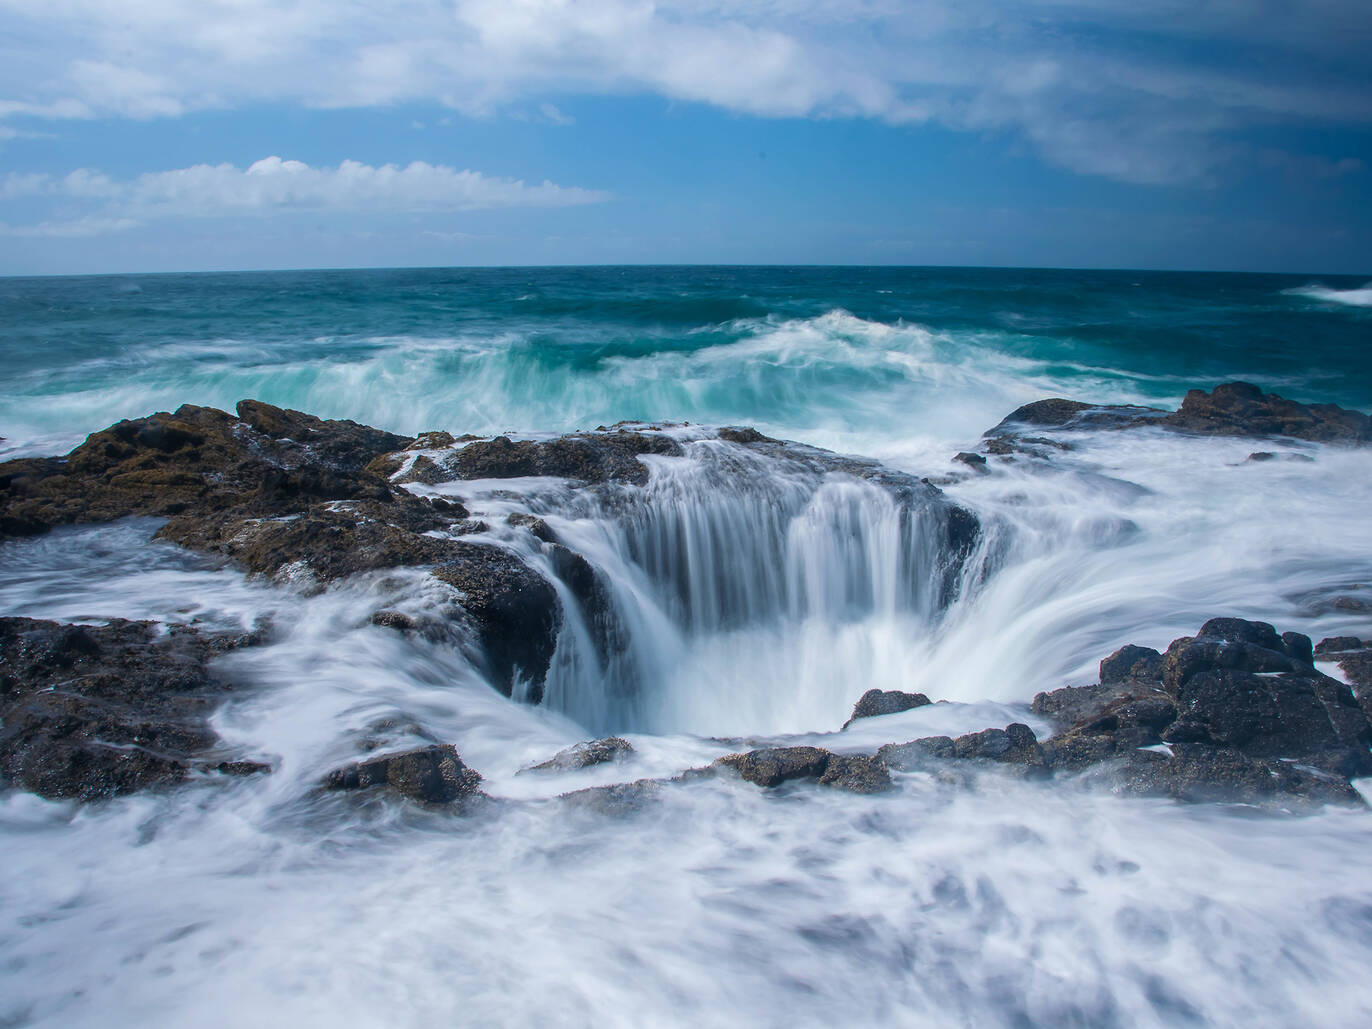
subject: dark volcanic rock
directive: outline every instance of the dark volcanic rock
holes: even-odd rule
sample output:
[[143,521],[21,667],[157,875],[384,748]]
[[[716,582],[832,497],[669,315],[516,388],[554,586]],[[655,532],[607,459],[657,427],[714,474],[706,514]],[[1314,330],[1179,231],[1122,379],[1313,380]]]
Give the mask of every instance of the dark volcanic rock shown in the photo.
[[1206,623],[1198,637],[1175,640],[1164,658],[1164,684],[1178,708],[1178,719],[1161,734],[1169,742],[1197,742],[1235,749],[1252,758],[1289,758],[1344,776],[1372,773],[1368,747],[1372,742],[1372,729],[1349,687],[1316,671],[1306,658],[1310,651],[1309,637],[1290,633],[1284,641],[1267,623],[1217,618]]
[[332,791],[349,791],[378,787],[426,804],[445,805],[480,795],[479,787],[481,776],[462,762],[454,747],[449,744],[438,744],[414,750],[374,758],[334,770],[324,779],[323,788]]
[[728,755],[717,760],[714,764],[732,768],[745,780],[764,787],[775,787],[786,781],[803,778],[819,778],[825,771],[831,754],[824,749],[808,746],[761,749],[739,754]]
[[893,787],[887,767],[879,757],[868,755],[831,755],[823,773],[818,780],[820,785],[844,789],[863,794],[883,792]]
[[176,411],[122,422],[92,435],[64,459],[26,459],[0,464],[0,535],[31,535],[56,525],[102,521],[134,515],[171,516],[190,514],[205,516],[241,508],[242,516],[270,517],[293,512],[311,501],[345,499],[389,499],[392,493],[386,483],[365,469],[378,456],[404,447],[410,439],[346,421],[327,421],[246,399],[238,405],[238,418],[216,409],[184,405]]
[[1189,802],[1296,803],[1302,806],[1332,803],[1361,805],[1362,799],[1346,779],[1288,763],[1256,759],[1230,748],[1181,743],[1170,746],[1171,755],[1150,751],[1133,751],[1122,766],[1107,770],[1105,780],[1119,792],[1168,797]]
[[1101,661],[1099,671],[1101,684],[1117,683],[1134,680],[1148,682],[1160,680],[1162,672],[1162,655],[1157,651],[1149,648],[1132,645],[1126,645]]
[[194,770],[236,775],[271,770],[258,762],[231,760],[207,720],[231,686],[212,676],[206,664],[213,655],[243,643],[240,638],[214,638],[178,626],[160,636],[154,623],[113,620],[104,627],[66,625],[23,618],[0,618],[0,771],[10,783],[50,798],[94,800],[184,781]]
[[[1042,400],[1019,408],[986,434],[1009,452],[1019,438],[1017,427],[1030,426],[1075,429],[1126,429],[1150,425],[1189,434],[1252,437],[1288,437],[1303,440],[1361,445],[1372,442],[1372,417],[1330,404],[1307,405],[1272,394],[1264,394],[1259,387],[1241,381],[1219,385],[1212,391],[1190,390],[1177,411],[1131,406],[1095,405],[1063,399]],[[1263,460],[1264,452],[1256,452],[1252,459]]]
[[[1248,802],[1359,802],[1348,778],[1372,773],[1372,722],[1350,688],[1313,668],[1311,640],[1301,633],[1278,633],[1270,624],[1232,618],[1208,620],[1197,636],[1175,640],[1161,659],[1161,678],[1153,678],[1155,652],[1125,648],[1102,664],[1103,678],[1119,676],[1114,682],[1054,691],[1036,696],[1033,710],[1069,727],[1042,745],[1049,764],[1061,771],[1088,770],[1121,791],[1165,795],[1187,800],[1227,799]],[[1321,653],[1346,644],[1322,640]],[[1131,674],[1143,661],[1147,675]]]
[[553,476],[593,483],[619,481],[643,486],[648,480],[648,469],[637,457],[646,454],[681,455],[681,445],[666,434],[617,430],[569,435],[552,440],[513,441],[505,436],[471,442],[457,452],[457,465],[462,478],[469,479]]
[[1168,428],[1202,435],[1281,436],[1321,442],[1366,443],[1372,441],[1372,417],[1330,404],[1307,405],[1263,392],[1259,387],[1242,381],[1219,385],[1210,394],[1202,390],[1189,390],[1179,410],[1165,418]]
[[876,793],[891,788],[892,784],[885,765],[879,758],[869,755],[836,755],[824,749],[809,746],[762,749],[723,757],[714,762],[714,767],[732,768],[742,778],[757,785],[770,788],[791,780],[812,779],[822,785],[862,793]]
[[598,740],[580,743],[559,752],[546,761],[529,767],[526,771],[561,772],[575,770],[624,759],[633,753],[633,747],[628,741],[618,737],[610,737]]
[[899,713],[931,704],[929,698],[923,694],[902,692],[897,690],[885,691],[878,689],[872,689],[863,694],[856,704],[850,717],[844,725],[844,729],[859,719]]
[[960,759],[972,759],[989,760],[1004,764],[1020,765],[1030,769],[1044,769],[1048,764],[1032,730],[1022,723],[1014,723],[1003,729],[992,728],[953,739],[954,755]]
[[946,736],[924,738],[901,744],[887,744],[878,749],[876,757],[890,768],[907,771],[925,768],[935,761],[955,759],[957,755],[953,739]]
[[494,684],[509,696],[518,682],[527,683],[527,699],[534,704],[541,700],[544,681],[555,647],[562,613],[554,586],[512,554],[497,547],[456,541],[447,544],[449,561],[434,570],[435,577],[457,588],[463,594],[463,605],[480,636],[482,652],[474,656],[485,665]]

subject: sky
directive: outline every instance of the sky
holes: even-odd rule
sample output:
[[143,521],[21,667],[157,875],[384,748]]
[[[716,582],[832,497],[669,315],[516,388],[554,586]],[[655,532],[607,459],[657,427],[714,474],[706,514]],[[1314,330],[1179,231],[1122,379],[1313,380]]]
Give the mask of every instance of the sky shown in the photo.
[[984,265],[1372,273],[1372,1],[1358,0],[601,0],[0,0],[0,275],[334,267],[639,263]]

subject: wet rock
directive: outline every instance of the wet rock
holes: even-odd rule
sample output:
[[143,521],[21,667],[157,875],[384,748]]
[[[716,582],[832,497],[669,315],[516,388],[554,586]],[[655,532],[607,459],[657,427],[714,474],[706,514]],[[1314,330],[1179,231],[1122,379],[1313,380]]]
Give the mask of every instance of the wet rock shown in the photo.
[[791,780],[806,778],[817,779],[824,774],[831,756],[829,752],[820,748],[807,746],[760,749],[740,754],[728,755],[717,760],[714,765],[731,768],[747,781],[763,787],[774,787]]
[[1220,617],[1206,622],[1197,636],[1175,639],[1161,659],[1161,677],[1153,679],[1154,651],[1142,654],[1149,676],[1134,675],[1140,656],[1126,648],[1102,663],[1102,677],[1117,681],[1039,694],[1033,710],[1067,727],[1042,745],[1048,763],[1060,772],[1084,771],[1122,791],[1164,795],[1186,800],[1215,799],[1280,803],[1353,802],[1349,777],[1372,773],[1372,731],[1365,700],[1347,686],[1318,672],[1311,663],[1315,653],[1343,655],[1347,641],[1324,641],[1315,649],[1303,633],[1279,633],[1268,623]]
[[1132,681],[1151,682],[1160,680],[1162,673],[1162,655],[1154,649],[1127,644],[1100,662],[1099,673],[1101,684],[1111,684]]
[[162,634],[154,623],[112,620],[105,626],[79,626],[22,618],[0,618],[0,772],[11,785],[51,798],[91,801],[182,782],[198,770],[238,776],[268,770],[263,763],[230,758],[207,720],[232,687],[212,673],[207,663],[217,653],[240,644],[235,640],[221,639],[178,626]]
[[559,752],[546,761],[529,767],[526,771],[549,772],[562,772],[576,770],[625,759],[633,753],[633,747],[628,741],[618,737],[611,737],[598,740],[580,743]]
[[932,704],[928,697],[919,693],[908,693],[895,690],[887,691],[872,689],[863,694],[854,707],[852,714],[842,728],[846,728],[859,719],[899,713]]
[[1240,381],[1217,386],[1211,393],[1194,389],[1187,393],[1180,408],[1165,419],[1168,428],[1201,435],[1280,436],[1321,442],[1366,443],[1372,441],[1372,417],[1328,404],[1308,405],[1286,399],[1276,394],[1266,394],[1257,386]]
[[550,543],[558,543],[556,535],[548,525],[545,520],[534,515],[525,513],[515,513],[508,516],[506,520],[509,525],[526,529],[536,538],[543,542]]
[[463,479],[510,478],[534,476],[555,476],[589,483],[620,482],[642,485],[648,482],[648,469],[638,458],[644,454],[681,455],[681,445],[670,437],[659,433],[619,430],[574,434],[551,440],[514,441],[505,436],[471,442],[457,452],[457,467]]
[[381,627],[391,628],[399,632],[409,632],[414,630],[416,626],[414,619],[400,611],[382,610],[374,613],[371,617],[371,624]]
[[718,428],[717,433],[718,438],[740,444],[771,443],[780,443],[781,441],[768,437],[751,427],[740,427],[729,426]]
[[456,441],[451,433],[441,430],[429,430],[421,433],[405,448],[409,450],[422,450],[445,449],[453,446]]
[[819,785],[843,789],[862,794],[869,794],[883,792],[892,788],[893,784],[886,766],[879,757],[868,755],[830,755],[823,774],[818,778]]
[[560,795],[560,799],[569,806],[605,815],[618,816],[634,813],[656,798],[662,789],[660,783],[651,779],[641,779],[634,782],[581,789]]
[[1372,641],[1364,642],[1357,637],[1349,636],[1339,636],[1341,637],[1324,638],[1314,647],[1313,656],[1326,660],[1331,659],[1338,654],[1372,648]]
[[1284,640],[1266,623],[1216,618],[1203,626],[1199,637],[1174,640],[1164,659],[1164,685],[1178,706],[1178,721],[1161,734],[1165,741],[1206,743],[1238,750],[1254,758],[1289,758],[1344,776],[1372,773],[1368,747],[1372,742],[1372,728],[1349,687],[1316,671],[1306,658],[1311,650],[1308,637],[1291,633]]
[[957,759],[988,760],[1004,764],[1022,765],[1026,768],[1043,769],[1048,765],[1034,733],[1028,726],[1021,723],[1014,723],[1003,729],[990,728],[979,732],[958,737],[953,740],[954,754]]
[[[1258,387],[1241,381],[1219,385],[1212,391],[1190,390],[1176,412],[1147,407],[1098,405],[1057,398],[1034,402],[1019,408],[986,434],[1009,450],[1016,450],[1024,425],[1073,429],[1127,429],[1150,426],[1196,435],[1255,437],[1285,437],[1318,442],[1364,445],[1372,441],[1372,417],[1330,404],[1307,405],[1264,392]],[[1261,461],[1274,455],[1261,451],[1251,455],[1250,460]]]
[[92,435],[64,459],[28,459],[0,464],[0,535],[34,534],[56,525],[102,521],[131,516],[179,516],[207,518],[237,510],[239,518],[281,516],[321,500],[360,499],[390,500],[391,492],[384,480],[366,469],[376,458],[407,445],[410,439],[346,421],[328,421],[249,400],[239,403],[237,417],[215,409],[185,405],[175,411],[121,422]]
[[1256,759],[1232,748],[1181,743],[1170,746],[1170,754],[1151,751],[1134,751],[1122,766],[1107,769],[1101,777],[1119,792],[1150,796],[1163,796],[1189,802],[1230,802],[1265,805],[1275,803],[1305,807],[1333,803],[1361,806],[1363,800],[1346,779],[1287,762]]
[[954,456],[953,460],[967,466],[975,471],[982,472],[987,472],[987,459],[979,454],[968,452],[959,452]]
[[323,788],[332,791],[354,791],[377,787],[425,804],[446,805],[481,795],[479,787],[481,776],[462,762],[455,748],[450,744],[437,744],[418,749],[370,759],[334,770],[324,779]]
[[953,739],[946,736],[937,736],[918,739],[907,743],[884,745],[877,750],[876,757],[889,768],[905,771],[919,770],[929,767],[933,762],[951,760],[957,757]]
[[858,793],[876,793],[891,788],[892,784],[884,762],[872,755],[836,755],[824,749],[810,746],[761,749],[739,754],[728,755],[717,760],[712,767],[733,769],[742,778],[759,786],[770,788],[791,780],[812,779],[822,785]]
[[545,679],[556,644],[557,632],[561,622],[561,609],[554,586],[510,553],[498,547],[455,541],[447,545],[446,562],[433,571],[435,577],[461,591],[464,610],[476,628],[481,644],[481,652],[472,656],[485,667],[492,682],[503,692],[513,697],[517,687],[523,687],[523,698],[534,704],[541,700]]

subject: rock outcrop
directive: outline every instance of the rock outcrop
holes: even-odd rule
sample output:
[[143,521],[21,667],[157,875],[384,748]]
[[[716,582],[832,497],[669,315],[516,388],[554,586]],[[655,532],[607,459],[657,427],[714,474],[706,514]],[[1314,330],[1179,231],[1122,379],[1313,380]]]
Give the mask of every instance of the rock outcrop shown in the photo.
[[256,642],[252,636],[211,636],[177,625],[164,634],[152,623],[114,619],[104,626],[69,625],[23,618],[0,618],[0,772],[9,783],[50,798],[91,801],[183,782],[196,773],[240,775],[269,771],[269,766],[231,753],[211,728],[207,720],[233,686],[213,674],[208,665],[214,654]]
[[[1235,381],[1215,387],[1212,391],[1190,390],[1177,411],[1130,405],[1100,405],[1058,398],[1037,401],[1018,408],[985,435],[982,446],[985,453],[1004,456],[1020,452],[1043,457],[1046,447],[1062,446],[1060,442],[1027,436],[1025,429],[1103,429],[1120,430],[1150,426],[1193,435],[1265,438],[1280,437],[1316,442],[1355,445],[1372,444],[1372,416],[1329,404],[1305,404],[1268,393],[1249,383]],[[1274,456],[1253,454],[1257,461]]]
[[1038,694],[1033,711],[1057,722],[1064,730],[1043,744],[1050,766],[1063,772],[1091,769],[1122,791],[1166,795],[1189,800],[1229,799],[1250,801],[1359,802],[1349,778],[1372,773],[1372,725],[1350,687],[1315,670],[1310,638],[1298,633],[1278,634],[1270,624],[1231,618],[1206,621],[1197,636],[1175,639],[1165,654],[1127,646],[1101,663],[1101,683]]

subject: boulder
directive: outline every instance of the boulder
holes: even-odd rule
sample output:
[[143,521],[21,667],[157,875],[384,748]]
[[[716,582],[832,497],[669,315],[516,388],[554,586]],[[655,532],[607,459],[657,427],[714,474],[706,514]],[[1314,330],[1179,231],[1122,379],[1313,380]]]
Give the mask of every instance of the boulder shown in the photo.
[[928,697],[919,693],[908,693],[896,690],[885,691],[878,689],[872,689],[863,694],[855,705],[851,715],[842,728],[845,729],[855,721],[859,719],[899,713],[932,704]]
[[634,813],[656,798],[660,792],[661,784],[653,779],[640,779],[633,782],[587,788],[563,794],[558,798],[571,807],[611,816],[621,816]]
[[529,767],[524,771],[543,772],[562,772],[576,770],[625,759],[634,752],[632,745],[626,740],[618,737],[611,737],[592,741],[579,743],[559,752],[549,759]]
[[479,789],[481,776],[462,762],[455,748],[450,744],[436,744],[414,750],[373,758],[336,769],[324,779],[323,788],[330,791],[354,791],[377,787],[427,805],[449,805],[482,795]]
[[719,758],[714,765],[733,769],[742,778],[757,785],[771,788],[791,780],[805,778],[817,779],[823,775],[831,755],[828,751],[811,746],[766,748]]

